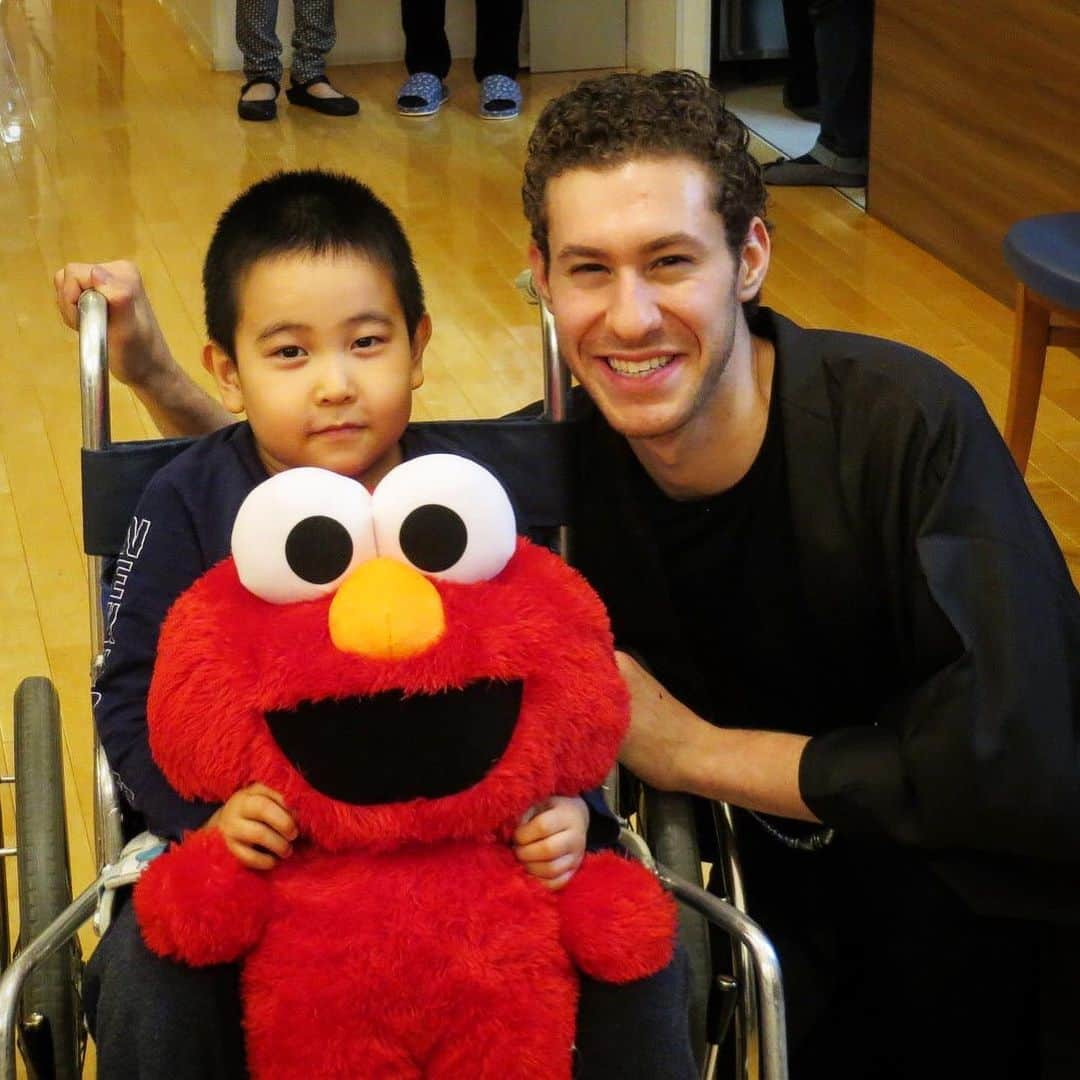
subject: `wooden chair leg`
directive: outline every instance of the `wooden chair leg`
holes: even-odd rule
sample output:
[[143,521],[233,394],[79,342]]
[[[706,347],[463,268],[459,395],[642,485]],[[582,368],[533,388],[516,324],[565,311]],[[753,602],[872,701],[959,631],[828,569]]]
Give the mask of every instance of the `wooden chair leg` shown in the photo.
[[1018,283],[1015,316],[1012,366],[1005,426],[1005,440],[1020,471],[1025,471],[1029,455],[1040,394],[1050,330],[1050,310],[1033,297],[1022,283]]

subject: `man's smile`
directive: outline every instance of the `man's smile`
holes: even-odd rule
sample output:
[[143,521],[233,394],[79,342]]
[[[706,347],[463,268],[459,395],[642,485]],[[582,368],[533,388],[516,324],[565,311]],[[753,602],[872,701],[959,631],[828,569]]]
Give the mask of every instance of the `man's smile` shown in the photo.
[[604,357],[609,368],[620,375],[635,377],[644,377],[655,371],[665,368],[681,355],[674,352],[655,352],[644,356],[638,356],[611,354]]

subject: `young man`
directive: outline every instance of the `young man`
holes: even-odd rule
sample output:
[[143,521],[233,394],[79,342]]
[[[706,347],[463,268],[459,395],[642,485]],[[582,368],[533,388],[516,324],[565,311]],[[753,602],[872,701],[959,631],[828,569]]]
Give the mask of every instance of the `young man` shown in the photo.
[[[1080,690],[1080,601],[1059,552],[975,393],[938,363],[904,346],[849,334],[806,331],[756,304],[771,254],[760,171],[746,152],[747,135],[703,79],[684,73],[614,76],[580,85],[547,106],[530,141],[523,198],[533,234],[532,269],[555,314],[561,351],[588,395],[579,397],[581,507],[575,558],[609,605],[619,642],[645,659],[652,675],[626,654],[621,662],[635,705],[622,760],[654,786],[725,800],[737,806],[751,911],[779,949],[787,993],[792,1076],[834,1077],[1075,1077],[1080,798],[1077,737]],[[131,267],[116,267],[119,313],[144,312],[145,301]],[[90,269],[76,266],[57,282],[65,308]],[[150,368],[175,393],[184,380],[167,360]],[[133,350],[143,362],[155,344],[148,333]]]

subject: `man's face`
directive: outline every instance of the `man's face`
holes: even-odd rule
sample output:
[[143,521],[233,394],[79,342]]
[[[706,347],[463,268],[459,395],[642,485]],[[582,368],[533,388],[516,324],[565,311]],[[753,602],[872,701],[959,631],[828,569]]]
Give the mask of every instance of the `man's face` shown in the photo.
[[549,181],[546,193],[550,260],[546,276],[539,251],[531,252],[534,273],[548,298],[555,318],[560,350],[571,370],[616,430],[634,440],[674,435],[705,415],[723,378],[741,320],[741,301],[755,296],[768,261],[767,235],[761,226],[765,251],[753,250],[749,271],[745,260],[735,261],[726,241],[723,218],[713,209],[713,182],[704,166],[685,157],[634,159],[611,169],[575,168]]
[[431,329],[426,315],[411,341],[393,284],[383,267],[353,253],[312,256],[291,254],[260,260],[246,274],[239,291],[239,318],[235,335],[235,361],[216,345],[208,345],[203,361],[217,379],[224,404],[233,412],[246,411],[260,455],[269,473],[298,466],[319,466],[373,485],[400,460],[398,442],[409,420],[412,391],[422,383],[421,356]]

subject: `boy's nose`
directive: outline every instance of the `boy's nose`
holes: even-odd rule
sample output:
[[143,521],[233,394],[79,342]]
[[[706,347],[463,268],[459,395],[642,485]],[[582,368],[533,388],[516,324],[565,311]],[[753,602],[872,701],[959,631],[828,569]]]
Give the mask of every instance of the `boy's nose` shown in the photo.
[[662,326],[662,317],[653,286],[636,275],[616,278],[613,286],[610,304],[607,313],[607,325],[611,333],[621,341],[632,343],[640,341]]
[[340,586],[330,606],[328,619],[331,638],[337,649],[376,659],[397,660],[419,654],[440,639],[445,631],[445,616],[441,598],[433,583],[406,564],[387,558],[377,557],[359,565]]
[[336,361],[331,361],[323,365],[316,388],[317,397],[320,402],[329,403],[336,403],[351,400],[355,395],[355,385],[348,364]]

